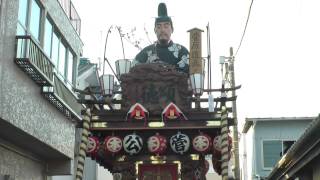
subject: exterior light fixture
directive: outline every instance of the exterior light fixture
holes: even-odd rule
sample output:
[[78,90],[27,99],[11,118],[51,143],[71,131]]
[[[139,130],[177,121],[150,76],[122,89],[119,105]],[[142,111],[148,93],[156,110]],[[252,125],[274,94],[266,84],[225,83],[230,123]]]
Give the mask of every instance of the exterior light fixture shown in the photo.
[[119,77],[123,74],[124,74],[128,73],[131,67],[131,61],[127,59],[119,59],[121,60],[117,60],[115,63],[116,67],[116,73],[119,80],[121,78]]
[[112,96],[114,88],[114,76],[110,74],[105,74],[107,75],[103,75],[98,79],[100,79],[101,91],[103,96]]
[[191,87],[195,96],[201,96],[203,94],[204,86],[204,78],[205,70],[204,72],[205,65],[205,61],[206,60],[202,59],[201,68],[200,70],[194,73],[190,74],[190,81]]
[[195,74],[191,74],[190,77],[191,85],[193,92],[193,94],[197,96],[201,96],[203,92],[204,86],[204,75],[201,73],[197,73]]

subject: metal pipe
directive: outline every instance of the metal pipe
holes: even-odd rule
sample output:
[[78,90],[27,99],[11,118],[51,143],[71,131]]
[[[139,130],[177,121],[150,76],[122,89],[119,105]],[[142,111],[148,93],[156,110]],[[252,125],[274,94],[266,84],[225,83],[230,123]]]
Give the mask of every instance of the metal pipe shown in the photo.
[[117,79],[119,82],[119,80],[109,61],[106,57],[106,48],[109,34],[111,33],[111,29],[113,28],[112,24],[108,30],[106,37],[104,50],[103,65],[103,76],[105,72],[105,62],[106,60],[110,68],[114,75]]

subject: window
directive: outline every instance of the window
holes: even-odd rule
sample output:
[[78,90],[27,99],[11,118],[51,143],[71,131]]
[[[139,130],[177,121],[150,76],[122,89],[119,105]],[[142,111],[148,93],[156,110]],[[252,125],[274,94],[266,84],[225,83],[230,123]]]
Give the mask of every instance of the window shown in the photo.
[[[53,32],[52,34],[51,55],[51,60],[55,66],[56,72],[60,79],[65,81],[67,85],[67,86],[71,88],[73,78],[73,74],[74,56],[71,51],[70,47],[66,44],[64,40],[57,32]],[[51,31],[54,31],[55,27],[51,24],[51,26],[53,30]],[[51,50],[48,48],[48,50],[45,50],[46,52]],[[50,46],[50,43],[48,43],[48,47]]]
[[283,141],[283,154],[282,155],[286,154],[287,152],[294,143],[296,141]]
[[19,0],[19,12],[18,17],[17,30],[16,34],[18,35],[22,35],[31,34],[39,43],[40,41],[40,30],[41,10],[40,6],[36,0]]
[[273,140],[267,140],[263,141],[263,164],[264,168],[272,168],[280,159],[287,151],[291,146],[294,142],[295,141],[291,141]]
[[18,18],[17,31],[17,35],[25,35],[26,33],[27,21],[28,5],[28,0],[19,0],[19,11]]
[[65,72],[66,56],[66,48],[64,44],[62,43],[60,43],[59,54],[58,68],[57,66],[59,74],[64,78],[65,76]]
[[68,67],[67,72],[67,81],[72,84],[73,80],[73,60],[74,62],[73,58],[74,58],[73,54],[69,51],[68,56],[68,62],[67,69]]
[[[31,35],[36,42],[41,46],[46,55],[48,56],[55,67],[55,72],[61,80],[62,80],[66,83],[68,87],[72,88],[73,73],[74,61],[74,55],[71,49],[63,37],[59,32],[59,29],[55,26],[54,22],[50,17],[50,13],[42,13],[46,11],[41,4],[39,0],[19,0],[19,10],[17,28],[17,35]],[[44,27],[43,38],[41,34],[42,34],[41,23]],[[66,4],[71,3],[68,1],[62,1]],[[42,39],[44,43],[40,45],[40,43]],[[45,18],[41,16],[47,14]]]
[[53,27],[51,23],[48,18],[46,18],[45,22],[45,26],[44,43],[44,50],[48,57],[51,57],[52,39],[52,37]]
[[31,33],[36,39],[40,41],[40,22],[41,14],[41,10],[38,4],[35,0],[32,0],[31,3],[31,8],[30,19],[30,23],[29,28]]
[[53,63],[54,64],[56,69],[57,69],[58,62],[59,56],[59,39],[56,33],[53,33],[52,42],[52,46],[51,59]]

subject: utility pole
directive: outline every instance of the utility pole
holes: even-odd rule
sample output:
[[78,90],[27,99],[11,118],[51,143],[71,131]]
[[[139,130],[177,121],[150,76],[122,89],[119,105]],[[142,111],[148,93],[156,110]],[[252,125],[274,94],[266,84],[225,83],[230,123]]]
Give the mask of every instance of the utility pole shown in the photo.
[[[237,110],[236,101],[232,101],[232,112],[234,121],[233,132],[233,139],[234,157],[234,168],[235,178],[236,180],[240,180],[239,163],[239,151],[238,132],[238,125],[237,114]],[[230,47],[230,59],[229,70],[231,81],[231,88],[234,88],[235,88],[235,78],[234,67],[234,63],[235,59],[233,55],[233,49],[234,48]],[[232,97],[236,97],[236,93],[235,89],[233,89],[232,92]]]

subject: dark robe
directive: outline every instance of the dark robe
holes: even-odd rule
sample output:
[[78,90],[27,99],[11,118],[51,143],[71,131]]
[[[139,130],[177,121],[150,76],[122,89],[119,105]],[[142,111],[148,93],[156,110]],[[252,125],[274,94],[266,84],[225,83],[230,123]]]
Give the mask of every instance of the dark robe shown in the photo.
[[139,53],[136,56],[133,62],[133,66],[134,65],[142,63],[156,63],[163,62],[168,64],[175,65],[178,71],[184,72],[187,73],[189,72],[189,53],[187,49],[183,46],[179,44],[171,42],[167,45],[161,45],[158,43],[153,44],[146,47]]

